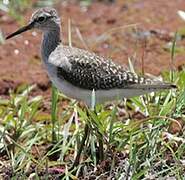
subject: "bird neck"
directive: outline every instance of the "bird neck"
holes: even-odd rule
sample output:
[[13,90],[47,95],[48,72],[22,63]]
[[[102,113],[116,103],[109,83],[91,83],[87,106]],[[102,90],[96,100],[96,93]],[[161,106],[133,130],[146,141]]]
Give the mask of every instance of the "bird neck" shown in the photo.
[[48,59],[50,55],[60,43],[61,42],[60,37],[60,27],[56,27],[58,28],[55,28],[55,30],[48,31],[44,32],[43,37],[41,48],[41,52],[42,58],[46,64],[48,61]]

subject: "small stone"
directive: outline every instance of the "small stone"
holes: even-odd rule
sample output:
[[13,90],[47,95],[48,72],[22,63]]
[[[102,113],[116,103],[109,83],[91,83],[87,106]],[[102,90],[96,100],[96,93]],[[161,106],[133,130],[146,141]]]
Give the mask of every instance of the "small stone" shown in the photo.
[[24,42],[25,45],[28,45],[29,43],[28,39],[27,41],[26,39]]
[[14,52],[17,56],[19,54],[19,50],[17,49],[15,49]]
[[33,31],[32,34],[33,36],[37,36],[37,32]]

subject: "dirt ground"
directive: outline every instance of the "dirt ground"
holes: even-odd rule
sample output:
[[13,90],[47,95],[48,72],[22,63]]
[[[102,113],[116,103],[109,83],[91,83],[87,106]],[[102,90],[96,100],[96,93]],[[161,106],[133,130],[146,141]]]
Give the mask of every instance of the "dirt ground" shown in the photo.
[[[185,28],[185,22],[182,21],[177,14],[178,9],[185,9],[185,0],[157,0],[153,1],[149,0],[127,0],[123,1],[119,0],[112,4],[100,2],[100,3],[96,2],[87,7],[81,6],[77,3],[66,3],[69,1],[66,1],[57,5],[57,9],[62,18],[62,31],[63,43],[68,44],[68,24],[70,18],[72,25],[72,40],[73,46],[75,46],[88,49],[101,55],[109,57],[121,64],[128,64],[128,57],[132,58],[134,65],[138,72],[142,72],[142,59],[144,62],[144,72],[159,75],[161,71],[166,71],[170,69],[170,53],[166,48],[169,42],[173,40],[174,33],[179,29]],[[36,83],[38,85],[39,93],[43,94],[48,93],[48,89],[50,85],[49,81],[40,61],[40,50],[41,32],[28,32],[9,40],[0,46],[0,95],[6,95],[9,89],[18,87],[21,84],[32,84]],[[20,26],[14,19],[4,12],[0,11],[0,28],[5,36],[20,27]],[[176,53],[175,62],[176,69],[185,64],[185,52]],[[34,10],[34,9],[29,9],[24,15],[26,23]],[[178,42],[183,48],[183,43],[185,46],[185,41],[183,38]]]

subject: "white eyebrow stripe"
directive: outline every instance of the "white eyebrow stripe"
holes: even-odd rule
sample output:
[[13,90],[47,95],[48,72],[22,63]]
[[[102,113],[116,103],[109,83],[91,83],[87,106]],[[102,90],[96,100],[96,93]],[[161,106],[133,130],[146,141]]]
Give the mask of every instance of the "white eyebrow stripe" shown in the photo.
[[51,16],[51,14],[47,12],[46,12],[41,15],[45,16]]

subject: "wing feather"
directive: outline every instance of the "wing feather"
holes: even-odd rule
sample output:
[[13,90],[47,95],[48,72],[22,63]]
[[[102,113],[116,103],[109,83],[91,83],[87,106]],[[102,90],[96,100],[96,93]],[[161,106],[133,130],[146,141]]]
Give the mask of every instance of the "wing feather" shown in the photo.
[[67,46],[59,45],[51,54],[49,58],[49,62],[57,67],[57,76],[66,80],[74,85],[84,89],[95,90],[105,90],[122,88],[129,89],[127,88],[134,89],[132,88],[141,89],[148,89],[151,91],[152,89],[156,90],[157,89],[166,89],[171,88],[171,85],[158,81],[154,81],[148,78],[141,77],[134,73],[128,71],[121,66],[115,63],[110,59],[106,59],[93,53],[80,49]]

